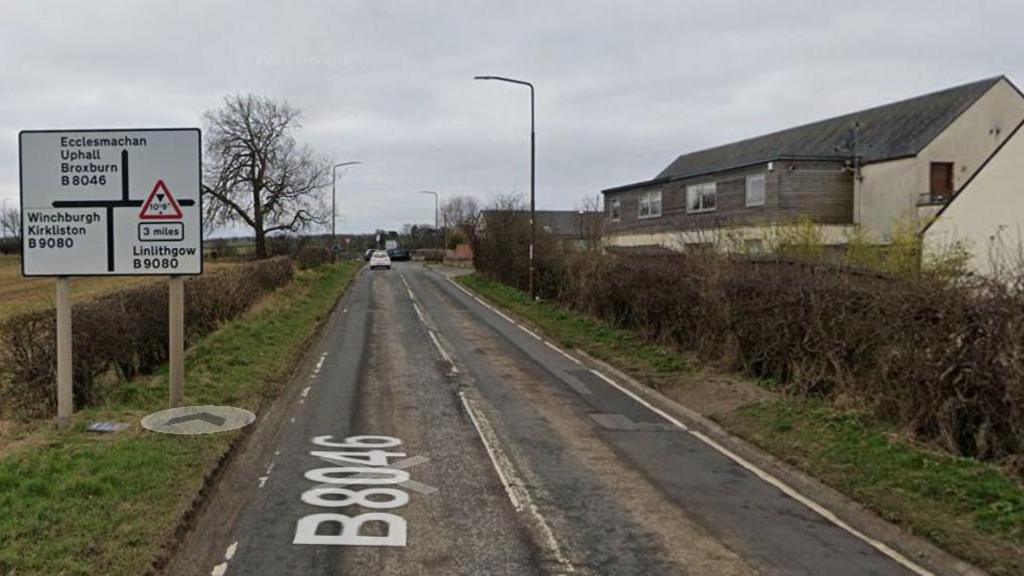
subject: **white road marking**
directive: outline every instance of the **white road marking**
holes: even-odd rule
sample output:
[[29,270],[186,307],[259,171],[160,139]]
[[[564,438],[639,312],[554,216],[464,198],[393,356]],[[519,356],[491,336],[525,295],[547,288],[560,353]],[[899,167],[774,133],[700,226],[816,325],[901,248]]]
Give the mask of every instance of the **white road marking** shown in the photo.
[[311,386],[306,386],[301,393],[301,398],[306,398],[310,392]]
[[[851,526],[823,506],[789,486],[771,474],[731,451],[700,431],[692,430],[680,421],[666,412],[656,407],[635,393],[593,368],[591,372],[626,395],[680,429],[689,433],[707,445],[730,459],[795,500],[843,530],[854,536],[919,576],[934,576],[933,573],[922,567],[882,542],[870,537]],[[449,282],[514,325],[530,333],[529,331],[507,316],[488,305],[449,277]],[[545,341],[552,348],[558,349]]]
[[403,273],[399,275],[404,285],[411,300],[415,301],[416,298],[411,289]]
[[314,370],[314,374],[318,374],[321,369],[323,365],[326,358],[327,353],[326,352],[321,355],[321,356]]
[[557,346],[546,340],[544,342],[545,345],[554,350],[566,358],[572,361],[577,364],[583,364],[580,360],[570,355],[566,352]]
[[224,576],[226,573],[228,565],[227,562],[225,562],[215,566],[211,573],[211,576]]
[[451,374],[457,374],[458,370],[452,358],[442,346],[434,332],[428,329],[428,333],[435,346],[445,361],[445,362],[449,364]]
[[414,301],[413,306],[413,307],[421,323],[425,325],[426,327],[427,323],[425,317],[417,304]]
[[229,546],[226,551],[225,559],[229,561],[233,558],[237,550],[238,542],[235,542]]
[[911,571],[921,576],[934,576],[931,572],[913,562],[884,543],[868,536],[846,523],[833,513],[813,500],[807,497],[761,468],[741,457],[700,431],[690,429],[674,417],[655,407],[631,391],[596,370],[590,370],[597,376],[682,430],[688,432],[698,439],[744,468],[835,525],[874,548]]
[[258,478],[259,484],[259,488],[261,488],[262,489],[265,485],[268,479],[268,477],[266,476],[262,476]]
[[511,463],[500,448],[492,428],[484,415],[476,410],[461,390],[459,396],[468,415],[479,437],[515,510],[520,513],[525,509],[534,519],[542,531],[544,539],[559,565],[568,573],[575,573],[574,567],[566,557],[551,528],[531,498],[523,483],[517,476]]

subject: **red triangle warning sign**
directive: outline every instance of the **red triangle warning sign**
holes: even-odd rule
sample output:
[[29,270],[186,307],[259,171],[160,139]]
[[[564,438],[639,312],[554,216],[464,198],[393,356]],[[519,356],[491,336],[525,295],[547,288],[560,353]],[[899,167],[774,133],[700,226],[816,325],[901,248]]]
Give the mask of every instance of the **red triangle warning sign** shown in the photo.
[[149,220],[178,220],[182,219],[183,215],[179,205],[170,192],[163,180],[158,180],[149,196],[145,202],[139,215],[140,219]]

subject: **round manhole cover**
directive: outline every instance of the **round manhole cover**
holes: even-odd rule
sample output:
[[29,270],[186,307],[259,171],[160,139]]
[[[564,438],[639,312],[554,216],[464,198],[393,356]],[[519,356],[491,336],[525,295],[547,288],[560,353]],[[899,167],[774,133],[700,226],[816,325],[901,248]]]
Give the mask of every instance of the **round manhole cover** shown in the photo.
[[170,409],[150,414],[144,417],[141,422],[142,427],[155,432],[184,435],[197,435],[223,432],[240,428],[252,423],[255,419],[255,415],[250,411],[240,408],[228,406],[191,406]]

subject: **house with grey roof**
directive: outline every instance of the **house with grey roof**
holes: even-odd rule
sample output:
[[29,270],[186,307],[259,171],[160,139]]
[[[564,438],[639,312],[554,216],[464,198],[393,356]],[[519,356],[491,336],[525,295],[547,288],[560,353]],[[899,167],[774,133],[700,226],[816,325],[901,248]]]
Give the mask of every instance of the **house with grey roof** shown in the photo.
[[[893,103],[679,156],[652,179],[604,190],[606,240],[610,245],[627,246],[661,245],[674,248],[718,242],[724,235],[747,246],[760,247],[779,226],[808,218],[816,224],[825,244],[842,244],[855,236],[886,244],[901,223],[929,223],[999,149],[1024,119],[1024,95],[1008,78],[996,77]],[[1024,171],[1024,158],[1016,164]]]
[[[535,210],[538,231],[549,234],[558,240],[566,248],[586,248],[601,240],[604,215],[599,211],[559,210]],[[530,212],[526,210],[499,210],[490,209],[481,211],[477,232],[485,235],[488,222],[498,219],[519,219],[524,226],[528,225]]]

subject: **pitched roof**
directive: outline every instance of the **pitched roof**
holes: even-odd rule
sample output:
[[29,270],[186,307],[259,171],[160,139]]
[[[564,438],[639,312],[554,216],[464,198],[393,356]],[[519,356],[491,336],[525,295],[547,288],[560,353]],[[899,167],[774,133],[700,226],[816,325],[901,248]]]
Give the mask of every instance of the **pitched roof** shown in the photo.
[[999,76],[925,95],[768,134],[737,142],[682,155],[656,176],[654,180],[686,178],[780,159],[826,159],[843,160],[850,158],[850,153],[836,150],[848,143],[853,125],[858,122],[858,151],[864,163],[869,163],[916,155],[969,107],[1004,77]]
[[[542,229],[557,236],[576,237],[581,234],[581,217],[588,218],[603,219],[604,212],[586,212],[582,214],[578,211],[572,210],[535,210],[536,222]],[[480,213],[485,220],[488,214],[508,212],[503,210],[484,210]],[[515,214],[528,218],[529,210],[516,210]]]

